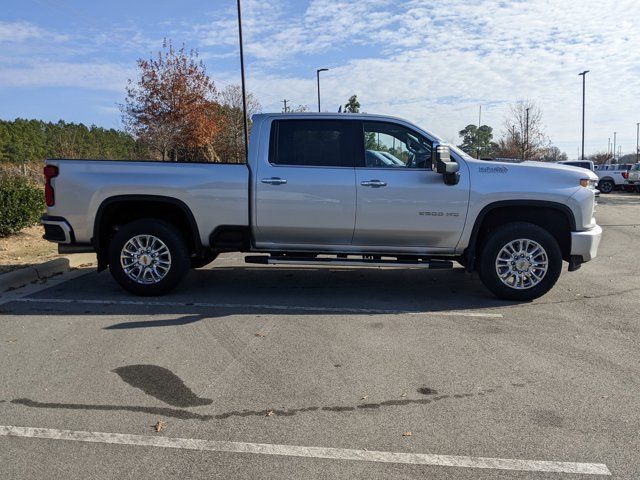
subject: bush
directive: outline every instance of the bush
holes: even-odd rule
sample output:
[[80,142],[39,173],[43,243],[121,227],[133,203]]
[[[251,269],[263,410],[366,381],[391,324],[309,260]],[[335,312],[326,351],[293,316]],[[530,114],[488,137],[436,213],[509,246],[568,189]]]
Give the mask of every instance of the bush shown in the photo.
[[11,175],[3,175],[0,179],[0,237],[7,236],[18,232],[25,227],[36,224],[44,212],[44,195],[42,189],[23,177]]

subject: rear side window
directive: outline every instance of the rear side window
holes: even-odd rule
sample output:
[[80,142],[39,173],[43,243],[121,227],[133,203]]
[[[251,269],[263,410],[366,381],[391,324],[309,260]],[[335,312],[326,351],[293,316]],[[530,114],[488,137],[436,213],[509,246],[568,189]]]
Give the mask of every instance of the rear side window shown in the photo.
[[341,167],[353,167],[356,147],[354,137],[356,122],[348,121],[316,120],[279,120],[272,123],[270,146],[270,163],[275,165]]

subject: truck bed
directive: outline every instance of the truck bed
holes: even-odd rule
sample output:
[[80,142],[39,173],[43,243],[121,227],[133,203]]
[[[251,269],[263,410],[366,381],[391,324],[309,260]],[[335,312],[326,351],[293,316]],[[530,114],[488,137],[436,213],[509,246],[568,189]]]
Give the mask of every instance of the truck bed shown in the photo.
[[56,165],[60,172],[52,181],[56,197],[55,205],[48,210],[48,215],[55,216],[60,212],[72,226],[77,243],[89,243],[93,234],[94,222],[99,207],[106,199],[117,196],[161,196],[180,201],[187,205],[197,220],[202,244],[207,246],[209,234],[217,227],[223,225],[248,225],[249,168],[244,164],[198,163],[185,163],[150,161],[74,160],[52,160],[46,160],[46,165]]

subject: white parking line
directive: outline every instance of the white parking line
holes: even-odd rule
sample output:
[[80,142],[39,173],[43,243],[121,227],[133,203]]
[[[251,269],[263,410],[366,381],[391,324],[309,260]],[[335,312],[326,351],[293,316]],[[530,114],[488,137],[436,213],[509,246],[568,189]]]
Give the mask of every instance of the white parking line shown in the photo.
[[503,314],[462,311],[423,311],[419,312],[403,310],[366,309],[343,307],[304,306],[288,305],[251,304],[210,303],[204,302],[192,302],[146,301],[122,300],[71,299],[27,298],[18,298],[15,302],[36,303],[88,304],[112,305],[153,306],[180,307],[230,308],[235,309],[257,309],[291,311],[329,312],[336,313],[375,314],[401,314],[435,316],[451,316],[497,318],[503,318]]
[[10,426],[0,426],[0,436],[38,438],[43,439],[154,447],[206,451],[242,453],[264,455],[276,455],[294,457],[319,458],[341,460],[438,466],[543,472],[566,473],[592,475],[612,475],[605,464],[546,461],[426,454],[373,451],[364,450],[286,445],[220,441],[98,432],[78,431]]

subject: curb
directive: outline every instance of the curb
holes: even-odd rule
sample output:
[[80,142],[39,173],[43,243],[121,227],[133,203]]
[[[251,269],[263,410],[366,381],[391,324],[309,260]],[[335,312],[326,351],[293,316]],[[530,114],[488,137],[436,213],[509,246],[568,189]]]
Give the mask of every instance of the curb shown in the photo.
[[96,261],[96,256],[92,253],[76,254],[61,257],[43,263],[30,266],[9,272],[0,275],[0,292],[5,292],[9,290],[14,290],[28,284],[43,280],[54,275],[60,274],[81,266],[95,265]]

